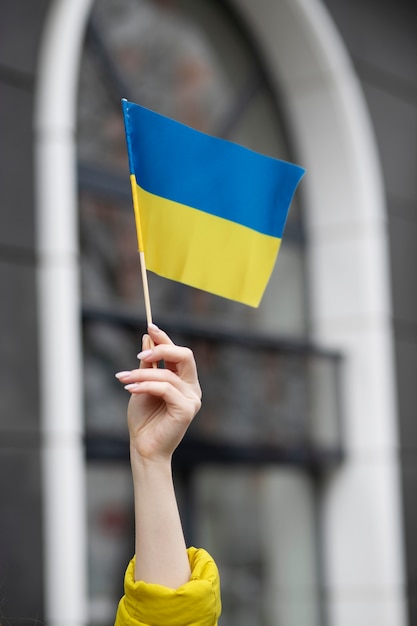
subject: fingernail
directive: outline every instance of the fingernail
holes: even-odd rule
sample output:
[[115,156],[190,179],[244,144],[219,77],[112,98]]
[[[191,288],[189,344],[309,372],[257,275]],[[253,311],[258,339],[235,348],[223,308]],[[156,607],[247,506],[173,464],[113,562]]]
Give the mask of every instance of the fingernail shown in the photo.
[[117,378],[120,379],[128,376],[131,373],[128,371],[122,371],[115,374],[116,379]]
[[124,388],[126,390],[131,391],[137,388],[137,384],[135,383],[130,383],[132,384],[125,385]]
[[142,351],[141,352],[137,354],[137,358],[140,359],[145,359],[151,355],[153,351],[150,349]]
[[151,322],[148,326],[148,328],[154,330],[154,331],[158,331],[160,330],[158,326],[156,324],[152,323]]

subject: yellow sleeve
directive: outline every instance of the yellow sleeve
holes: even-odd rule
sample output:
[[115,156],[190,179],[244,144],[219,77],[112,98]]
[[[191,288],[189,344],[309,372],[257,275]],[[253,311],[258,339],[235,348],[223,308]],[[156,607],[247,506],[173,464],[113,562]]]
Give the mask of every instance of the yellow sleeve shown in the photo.
[[216,626],[221,612],[220,585],[218,569],[212,557],[203,549],[189,548],[188,553],[192,573],[190,581],[175,590],[160,585],[147,583],[140,581],[134,581],[134,558],[129,564],[125,574],[124,585],[125,594],[120,601],[116,616],[115,626],[148,626],[156,624],[163,626]]

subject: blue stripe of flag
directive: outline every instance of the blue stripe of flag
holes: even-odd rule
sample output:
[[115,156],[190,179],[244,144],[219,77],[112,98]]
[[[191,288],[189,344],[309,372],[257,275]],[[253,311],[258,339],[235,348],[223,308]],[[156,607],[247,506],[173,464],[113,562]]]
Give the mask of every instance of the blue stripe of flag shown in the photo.
[[137,183],[148,192],[237,223],[271,236],[282,237],[290,204],[298,183],[304,174],[304,169],[290,163],[265,156],[231,142],[210,136],[133,103],[123,100],[130,169],[131,174],[135,174]]

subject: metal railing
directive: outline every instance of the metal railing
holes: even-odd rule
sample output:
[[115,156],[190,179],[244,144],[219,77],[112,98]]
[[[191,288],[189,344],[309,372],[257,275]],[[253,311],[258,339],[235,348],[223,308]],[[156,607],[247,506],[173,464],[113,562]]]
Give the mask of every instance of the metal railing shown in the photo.
[[[203,394],[203,406],[176,454],[175,462],[178,467],[189,468],[202,463],[240,464],[293,464],[317,469],[340,462],[343,457],[341,404],[340,399],[340,374],[342,359],[339,353],[321,349],[307,342],[284,339],[254,333],[238,332],[167,317],[158,321],[170,334],[177,343],[190,346],[196,357]],[[96,419],[92,428],[87,417],[86,451],[88,460],[123,460],[128,458],[127,434],[125,428],[113,427],[110,417],[102,429]],[[145,320],[129,314],[93,309],[83,309],[83,321],[88,352],[88,333],[97,325],[103,330],[106,326],[128,335],[124,340],[138,343],[141,328],[145,328]],[[114,366],[97,353],[104,372],[108,367],[108,382],[113,380]]]

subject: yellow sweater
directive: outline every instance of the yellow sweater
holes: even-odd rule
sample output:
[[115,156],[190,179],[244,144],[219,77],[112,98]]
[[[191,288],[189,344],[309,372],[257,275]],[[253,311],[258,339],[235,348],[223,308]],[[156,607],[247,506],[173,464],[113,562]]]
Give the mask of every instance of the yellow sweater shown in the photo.
[[221,612],[220,586],[217,566],[211,556],[204,549],[188,548],[188,554],[192,573],[190,581],[175,590],[160,585],[147,583],[140,581],[134,581],[134,558],[129,564],[125,574],[124,587],[125,594],[120,601],[117,612],[115,626],[216,626]]

